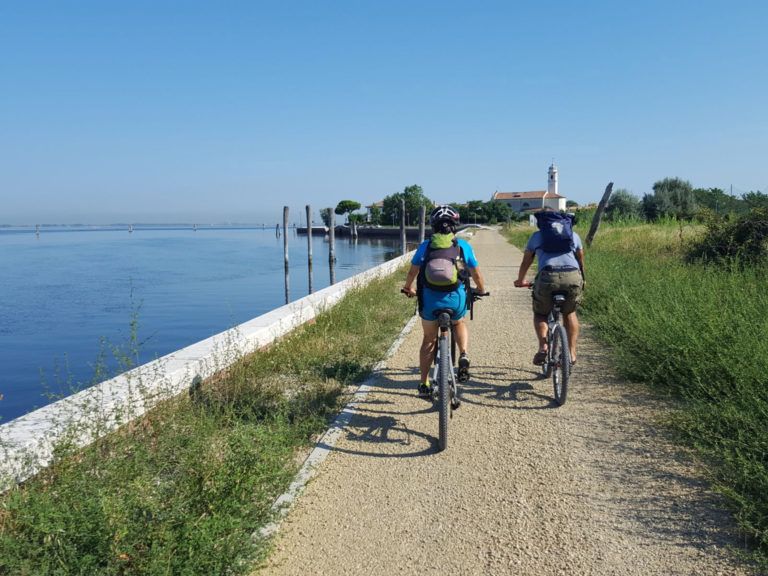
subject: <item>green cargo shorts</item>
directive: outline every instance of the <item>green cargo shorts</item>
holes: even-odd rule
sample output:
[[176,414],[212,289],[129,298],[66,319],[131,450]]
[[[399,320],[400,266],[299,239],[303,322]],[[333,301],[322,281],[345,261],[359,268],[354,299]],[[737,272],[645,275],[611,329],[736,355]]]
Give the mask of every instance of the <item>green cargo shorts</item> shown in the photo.
[[563,314],[569,314],[574,312],[583,299],[583,279],[580,270],[568,270],[562,271],[545,269],[539,272],[534,282],[534,288],[532,293],[533,301],[533,312],[538,315],[547,316],[552,308],[552,294],[559,292],[566,293],[566,300],[560,309]]

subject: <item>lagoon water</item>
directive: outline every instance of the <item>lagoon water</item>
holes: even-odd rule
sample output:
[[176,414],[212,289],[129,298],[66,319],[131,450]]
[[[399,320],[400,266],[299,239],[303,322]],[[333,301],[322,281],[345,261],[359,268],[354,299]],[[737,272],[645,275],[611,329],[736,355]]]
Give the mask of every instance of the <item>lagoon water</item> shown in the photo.
[[[284,238],[276,234],[275,227],[170,227],[98,228],[41,228],[38,236],[33,228],[0,228],[0,425],[74,390],[115,375],[118,365],[113,350],[131,350],[134,341],[139,348],[138,363],[142,364],[206,338],[286,304]],[[312,244],[312,287],[314,292],[330,285],[332,271],[336,283],[399,255],[399,240],[335,238],[336,263],[331,271],[328,238],[315,233]],[[308,239],[291,228],[287,232],[289,256],[288,298],[291,302],[309,294]],[[107,374],[95,376],[102,356]]]

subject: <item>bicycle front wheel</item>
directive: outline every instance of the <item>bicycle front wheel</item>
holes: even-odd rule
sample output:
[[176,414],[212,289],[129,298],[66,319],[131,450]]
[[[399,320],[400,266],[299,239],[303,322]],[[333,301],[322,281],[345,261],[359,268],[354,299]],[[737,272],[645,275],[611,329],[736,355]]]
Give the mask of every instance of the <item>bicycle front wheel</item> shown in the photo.
[[450,415],[451,380],[450,376],[453,369],[452,365],[448,339],[442,336],[439,341],[439,434],[438,443],[440,451],[445,450],[448,443],[448,422]]
[[554,397],[558,405],[562,405],[566,402],[570,373],[570,355],[567,334],[564,327],[558,324],[555,328],[553,333],[551,354],[552,362],[552,370],[554,389]]

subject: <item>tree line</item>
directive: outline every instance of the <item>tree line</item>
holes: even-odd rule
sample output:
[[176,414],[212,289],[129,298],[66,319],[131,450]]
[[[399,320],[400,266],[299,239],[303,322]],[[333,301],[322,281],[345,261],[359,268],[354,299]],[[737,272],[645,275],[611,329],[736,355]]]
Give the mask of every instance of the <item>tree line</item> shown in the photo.
[[[618,189],[610,196],[605,209],[604,220],[618,222],[625,221],[652,222],[670,218],[682,221],[698,221],[706,224],[707,231],[691,254],[691,259],[713,261],[732,260],[737,257],[742,264],[763,259],[768,253],[768,194],[755,190],[737,197],[718,188],[694,188],[689,182],[679,178],[666,178],[655,183],[651,191],[640,198],[625,189]],[[342,199],[333,210],[336,215],[344,216],[347,224],[378,226],[399,226],[401,219],[401,199],[405,209],[405,222],[407,226],[419,226],[419,207],[426,206],[426,216],[436,206],[424,193],[420,185],[405,186],[403,191],[386,196],[380,206],[372,205],[367,214],[356,212],[362,208],[360,202]],[[462,223],[497,224],[527,219],[527,215],[516,214],[505,202],[470,200],[464,203],[448,203],[458,211]],[[326,225],[330,225],[330,208],[324,208],[320,213]],[[578,213],[581,218],[589,218],[590,211]],[[568,201],[568,207],[579,206],[576,202]]]
[[[418,226],[419,211],[421,206],[426,206],[426,218],[436,204],[425,195],[420,185],[405,186],[403,191],[385,197],[380,206],[376,204],[372,205],[367,214],[355,213],[362,208],[360,203],[350,200],[341,200],[333,211],[337,215],[344,216],[347,224],[379,226],[399,226],[401,219],[401,200],[404,200],[406,226]],[[449,204],[459,212],[461,223],[471,223],[494,224],[515,221],[522,218],[504,202],[492,201],[469,200],[465,203],[450,202],[441,204]],[[319,211],[326,226],[330,226],[330,209],[326,208]]]
[[605,216],[607,220],[640,219],[652,221],[670,217],[682,220],[691,220],[702,217],[707,218],[713,215],[745,215],[756,208],[768,208],[768,194],[759,191],[746,193],[739,197],[727,193],[719,188],[695,188],[687,181],[677,178],[666,178],[653,184],[653,191],[639,198],[625,189],[619,189],[614,192],[606,205]]
[[689,182],[676,178],[668,178],[654,183],[653,193],[645,194],[641,200],[622,188],[617,190],[608,201],[605,212],[605,218],[610,221],[642,221],[652,222],[664,219],[674,219],[680,221],[694,221],[704,225],[703,232],[694,239],[687,248],[686,257],[689,262],[701,262],[740,268],[768,263],[768,194],[758,191],[752,191],[737,197],[718,188],[693,188]]

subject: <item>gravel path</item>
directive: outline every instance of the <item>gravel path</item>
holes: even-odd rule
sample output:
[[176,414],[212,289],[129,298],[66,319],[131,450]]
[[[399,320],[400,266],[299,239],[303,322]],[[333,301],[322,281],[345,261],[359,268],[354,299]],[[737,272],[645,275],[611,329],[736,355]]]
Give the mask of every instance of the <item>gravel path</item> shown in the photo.
[[410,331],[366,396],[332,451],[296,502],[274,539],[274,552],[258,575],[520,574],[525,575],[738,575],[750,573],[727,553],[726,546],[739,544],[728,536],[729,519],[716,505],[689,461],[666,440],[654,422],[664,406],[610,375],[601,350],[584,326],[567,404],[555,407],[550,380],[543,380],[531,362],[536,346],[532,328],[529,291],[512,287],[522,255],[496,232],[484,229],[471,238],[491,295],[477,304],[470,328],[471,381],[463,386],[463,403],[450,422],[448,450],[436,452],[438,417],[430,402],[417,398],[417,351],[422,336],[419,323]]

